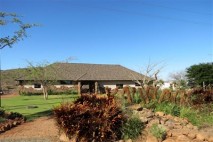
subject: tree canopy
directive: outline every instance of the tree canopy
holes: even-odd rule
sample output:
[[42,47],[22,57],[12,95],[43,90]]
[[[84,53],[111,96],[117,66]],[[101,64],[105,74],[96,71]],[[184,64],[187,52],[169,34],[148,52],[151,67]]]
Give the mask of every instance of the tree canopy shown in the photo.
[[10,47],[14,44],[23,39],[28,36],[27,35],[26,30],[35,26],[37,26],[37,24],[33,24],[23,23],[21,19],[20,21],[20,16],[19,16],[14,13],[12,13],[0,12],[0,28],[3,28],[3,26],[9,26],[10,24],[14,24],[12,25],[16,26],[16,30],[10,35],[8,35],[8,33],[5,35],[1,33],[0,42],[0,49],[2,49],[7,46]]
[[213,62],[209,63],[202,63],[197,65],[193,65],[188,68],[187,69],[187,75],[186,75],[190,84],[191,83],[198,85],[202,85],[203,83],[203,81],[206,85],[210,84],[213,84]]

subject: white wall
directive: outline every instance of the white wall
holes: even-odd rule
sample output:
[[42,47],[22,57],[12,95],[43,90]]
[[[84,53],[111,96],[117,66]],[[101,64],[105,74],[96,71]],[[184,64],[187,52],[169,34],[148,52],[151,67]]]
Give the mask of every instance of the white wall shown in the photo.
[[[41,84],[41,88],[34,88],[34,85],[23,85],[25,89],[26,88],[32,88],[36,90],[42,90],[43,86]],[[62,86],[69,87],[70,88],[75,86],[73,85],[53,85],[57,88],[60,88]]]
[[138,88],[138,86],[135,86],[135,82],[131,81],[99,81],[98,84],[99,82],[99,86],[104,87],[108,87],[112,89],[115,89],[116,88],[116,84],[123,84],[123,88],[125,86],[135,87]]

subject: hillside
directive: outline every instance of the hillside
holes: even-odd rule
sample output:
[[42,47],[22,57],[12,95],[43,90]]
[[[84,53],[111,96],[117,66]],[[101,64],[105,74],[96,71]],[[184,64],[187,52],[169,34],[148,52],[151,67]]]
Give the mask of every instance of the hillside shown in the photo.
[[11,69],[9,70],[3,70],[2,73],[2,88],[4,89],[8,89],[8,87],[10,88],[14,88],[16,87],[16,83],[15,79],[17,79],[22,76],[24,75],[22,74],[24,74],[26,70],[24,69]]

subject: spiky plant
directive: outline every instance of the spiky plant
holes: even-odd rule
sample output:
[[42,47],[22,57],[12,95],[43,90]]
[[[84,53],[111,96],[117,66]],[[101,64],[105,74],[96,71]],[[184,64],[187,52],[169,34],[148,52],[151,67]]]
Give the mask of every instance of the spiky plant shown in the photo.
[[105,98],[102,97],[100,98],[95,95],[90,96],[88,95],[83,95],[78,99],[73,103],[74,104],[68,103],[62,104],[54,109],[54,115],[57,123],[60,129],[70,138],[75,135],[76,136],[76,140],[77,142],[84,141],[91,142],[93,141],[98,142],[115,141],[120,139],[122,134],[121,129],[123,123],[124,123],[125,119],[120,108],[118,107],[117,106],[115,101],[113,97]]

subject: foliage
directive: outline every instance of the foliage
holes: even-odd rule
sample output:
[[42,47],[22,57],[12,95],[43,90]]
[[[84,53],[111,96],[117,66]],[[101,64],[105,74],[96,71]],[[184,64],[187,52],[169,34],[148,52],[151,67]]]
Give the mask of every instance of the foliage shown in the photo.
[[180,71],[178,72],[174,72],[170,74],[170,78],[174,81],[172,82],[176,84],[176,88],[183,89],[187,88],[187,81],[186,72],[184,71]]
[[2,49],[7,46],[10,47],[12,47],[12,45],[20,41],[21,40],[23,40],[26,36],[27,38],[27,35],[26,30],[38,25],[34,24],[23,23],[22,20],[21,22],[20,16],[19,16],[14,13],[12,13],[0,12],[0,26],[11,26],[8,24],[15,24],[18,28],[18,30],[13,32],[13,35],[2,35],[5,37],[1,37],[0,40],[0,49]]
[[5,110],[2,108],[0,108],[0,117],[3,117],[5,113]]
[[143,128],[144,127],[143,124],[139,118],[135,116],[131,117],[124,123],[124,124],[122,128],[122,138],[125,139],[134,139],[138,137],[140,135]]
[[[78,93],[78,91],[76,89],[67,87],[63,87],[55,89],[54,89],[50,87],[50,89],[48,89],[48,95],[58,95],[65,94],[69,95],[67,94],[77,95]],[[43,94],[42,90],[36,90],[32,88],[28,88],[20,87],[18,88],[19,92],[19,95],[24,96],[30,96],[37,95],[41,95]]]
[[137,91],[132,98],[133,98],[133,103],[139,104],[142,100],[141,101],[140,95]]
[[17,112],[10,112],[9,115],[8,113],[6,118],[8,119],[12,119],[13,120],[17,118],[23,118],[25,117],[21,114]]
[[125,119],[120,108],[118,107],[117,106],[115,101],[113,97],[108,98],[104,97],[98,97],[95,95],[90,96],[88,95],[82,95],[81,97],[74,102],[74,104],[68,103],[61,104],[61,105],[53,109],[56,121],[59,126],[60,129],[64,131],[67,136],[71,138],[74,135],[76,135],[77,139],[76,141],[84,141],[82,140],[91,141],[100,141],[98,142],[112,141],[119,140],[121,137],[121,129],[122,125],[125,120]]
[[152,100],[147,104],[145,104],[142,106],[148,109],[155,110],[158,102],[153,100]]
[[149,109],[151,109],[157,112],[157,111],[161,111],[165,113],[166,114],[170,114],[174,116],[177,116],[182,118],[186,118],[194,125],[198,126],[209,125],[213,125],[213,114],[212,116],[213,105],[211,104],[202,104],[197,106],[193,106],[193,109],[192,107],[180,106],[176,104],[166,102],[160,103],[158,103],[154,101],[153,101],[148,104],[147,104],[142,107],[145,107]]
[[179,116],[180,114],[180,107],[175,104],[171,103],[163,102],[164,103],[157,104],[155,110],[156,111],[162,111],[167,114],[170,114],[175,116]]
[[154,124],[153,124],[150,129],[151,134],[157,138],[163,140],[166,138],[166,130],[162,125]]
[[28,61],[29,67],[27,71],[28,71],[28,75],[26,76],[25,80],[29,80],[33,82],[35,82],[39,84],[41,84],[42,88],[43,96],[44,94],[44,99],[47,100],[48,98],[48,91],[51,85],[55,82],[56,82],[56,77],[55,79],[57,72],[53,67],[54,66],[47,64],[49,63],[42,63],[35,65],[33,63],[29,62]]
[[180,115],[181,118],[187,118],[192,124],[197,126],[200,122],[199,121],[198,111],[193,110],[189,107],[182,107]]
[[202,85],[202,84],[204,81],[206,85],[211,84],[213,84],[213,62],[211,63],[202,63],[197,65],[193,65],[188,68],[187,69],[187,76],[190,83],[195,83],[197,85]]
[[3,117],[0,117],[0,123],[2,123],[6,121],[7,119]]

